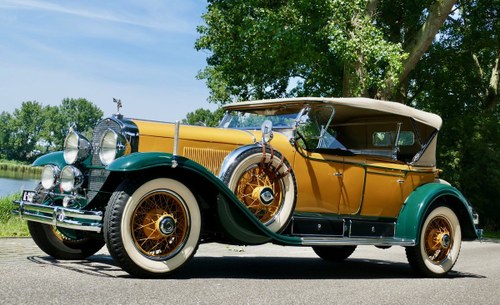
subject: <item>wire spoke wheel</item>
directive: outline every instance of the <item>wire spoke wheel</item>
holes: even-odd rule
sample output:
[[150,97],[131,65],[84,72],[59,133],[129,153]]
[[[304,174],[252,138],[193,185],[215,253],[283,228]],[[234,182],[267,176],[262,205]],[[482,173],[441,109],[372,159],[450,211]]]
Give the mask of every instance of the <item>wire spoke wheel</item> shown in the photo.
[[141,180],[130,179],[123,182],[108,203],[105,220],[104,233],[109,252],[124,270],[135,276],[152,278],[165,277],[178,270],[186,264],[194,255],[199,245],[201,230],[201,215],[197,200],[189,188],[181,182],[170,178],[163,178],[149,179],[145,178]]
[[[280,210],[281,204],[283,199],[284,185],[282,181],[269,172],[262,166],[254,164],[245,171],[242,176],[238,179],[236,191],[236,195],[240,201],[244,203],[261,222],[266,223],[273,219]],[[262,192],[268,189],[268,194],[272,194],[274,196],[267,201],[262,198]]]
[[233,161],[227,169],[222,170],[221,178],[235,194],[238,199],[245,205],[256,218],[270,230],[274,232],[281,232],[288,224],[296,204],[296,196],[297,188],[294,174],[287,160],[278,151],[274,150],[271,152],[270,148],[265,148],[258,146],[248,148],[248,149],[235,156]]
[[174,254],[185,241],[189,226],[186,206],[180,199],[170,192],[163,190],[161,191],[156,191],[143,198],[134,211],[132,222],[132,234],[136,246],[145,255],[162,259]]
[[448,257],[453,245],[452,234],[452,230],[451,225],[447,219],[443,217],[436,217],[430,222],[424,235],[425,236],[424,243],[425,241],[424,248],[426,253],[430,260],[436,264],[440,263]]
[[40,249],[54,258],[64,260],[69,260],[84,259],[98,252],[104,245],[104,240],[100,239],[92,238],[86,236],[81,231],[79,235],[77,231],[61,228],[51,225],[28,221],[27,224],[31,236]]
[[422,226],[419,242],[416,246],[406,247],[406,256],[412,268],[418,273],[425,276],[434,277],[440,277],[444,276],[452,269],[458,258],[462,242],[460,223],[456,215],[453,210],[446,206],[438,206],[429,212]]

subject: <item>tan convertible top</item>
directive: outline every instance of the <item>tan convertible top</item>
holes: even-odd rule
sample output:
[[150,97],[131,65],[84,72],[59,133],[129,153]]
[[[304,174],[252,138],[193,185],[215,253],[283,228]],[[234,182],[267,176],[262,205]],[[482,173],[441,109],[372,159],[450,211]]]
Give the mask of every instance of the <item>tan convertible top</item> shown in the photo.
[[285,106],[289,106],[293,105],[298,106],[307,104],[318,103],[330,104],[338,108],[344,108],[342,111],[349,111],[345,108],[352,108],[362,109],[379,113],[390,113],[412,118],[421,123],[435,128],[439,130],[442,124],[442,119],[438,115],[413,108],[400,103],[359,97],[353,98],[332,98],[310,97],[300,97],[298,98],[286,98],[262,100],[239,102],[229,104],[222,106],[226,110],[240,110],[256,108],[261,108]]

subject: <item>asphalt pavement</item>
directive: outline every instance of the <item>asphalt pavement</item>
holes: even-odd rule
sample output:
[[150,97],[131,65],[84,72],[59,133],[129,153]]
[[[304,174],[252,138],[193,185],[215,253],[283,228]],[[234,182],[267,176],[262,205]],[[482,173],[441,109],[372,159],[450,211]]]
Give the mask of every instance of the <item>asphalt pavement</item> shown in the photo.
[[154,280],[132,278],[115,264],[105,248],[87,260],[71,261],[56,260],[46,255],[28,238],[0,238],[0,304],[500,304],[500,242],[464,242],[458,262],[448,277],[440,279],[420,278],[413,273],[407,263],[403,247],[395,247],[385,250],[367,246],[359,247],[349,259],[341,263],[326,262],[318,258],[310,248],[300,247],[286,247],[269,244],[258,246],[245,247],[216,244],[201,245],[194,259],[180,272],[168,279]]

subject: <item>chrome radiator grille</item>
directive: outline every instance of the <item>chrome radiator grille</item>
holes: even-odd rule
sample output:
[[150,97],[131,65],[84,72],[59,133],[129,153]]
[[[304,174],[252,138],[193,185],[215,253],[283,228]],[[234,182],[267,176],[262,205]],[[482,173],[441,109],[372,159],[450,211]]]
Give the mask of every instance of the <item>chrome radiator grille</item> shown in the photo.
[[[93,133],[92,142],[93,152],[91,166],[103,166],[100,160],[99,155],[99,146],[102,135],[109,129],[111,129],[118,133],[121,133],[121,129],[120,124],[110,119],[105,119],[96,125]],[[109,174],[109,171],[102,169],[90,169],[89,173],[88,182],[88,188],[89,190],[87,194],[89,202],[95,197],[100,189],[101,189]]]

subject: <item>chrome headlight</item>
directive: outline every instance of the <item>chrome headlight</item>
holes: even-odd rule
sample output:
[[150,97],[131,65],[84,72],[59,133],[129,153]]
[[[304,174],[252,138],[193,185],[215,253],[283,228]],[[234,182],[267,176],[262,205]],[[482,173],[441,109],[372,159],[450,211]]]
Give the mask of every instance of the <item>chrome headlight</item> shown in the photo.
[[128,142],[124,136],[110,129],[109,129],[103,134],[100,143],[99,157],[103,165],[108,165],[114,160],[122,156],[130,151],[130,146]]
[[67,164],[73,164],[77,162],[81,161],[87,158],[90,153],[92,148],[90,142],[82,135],[75,131],[71,130],[65,139],[64,144],[64,159]]
[[41,183],[44,189],[48,190],[53,188],[56,184],[58,176],[59,176],[60,170],[59,168],[53,165],[45,165],[42,170],[41,175]]
[[69,165],[63,168],[60,174],[60,186],[63,191],[67,192],[71,192],[75,190],[81,186],[83,182],[84,178],[83,175],[80,170],[79,171],[76,167]]

